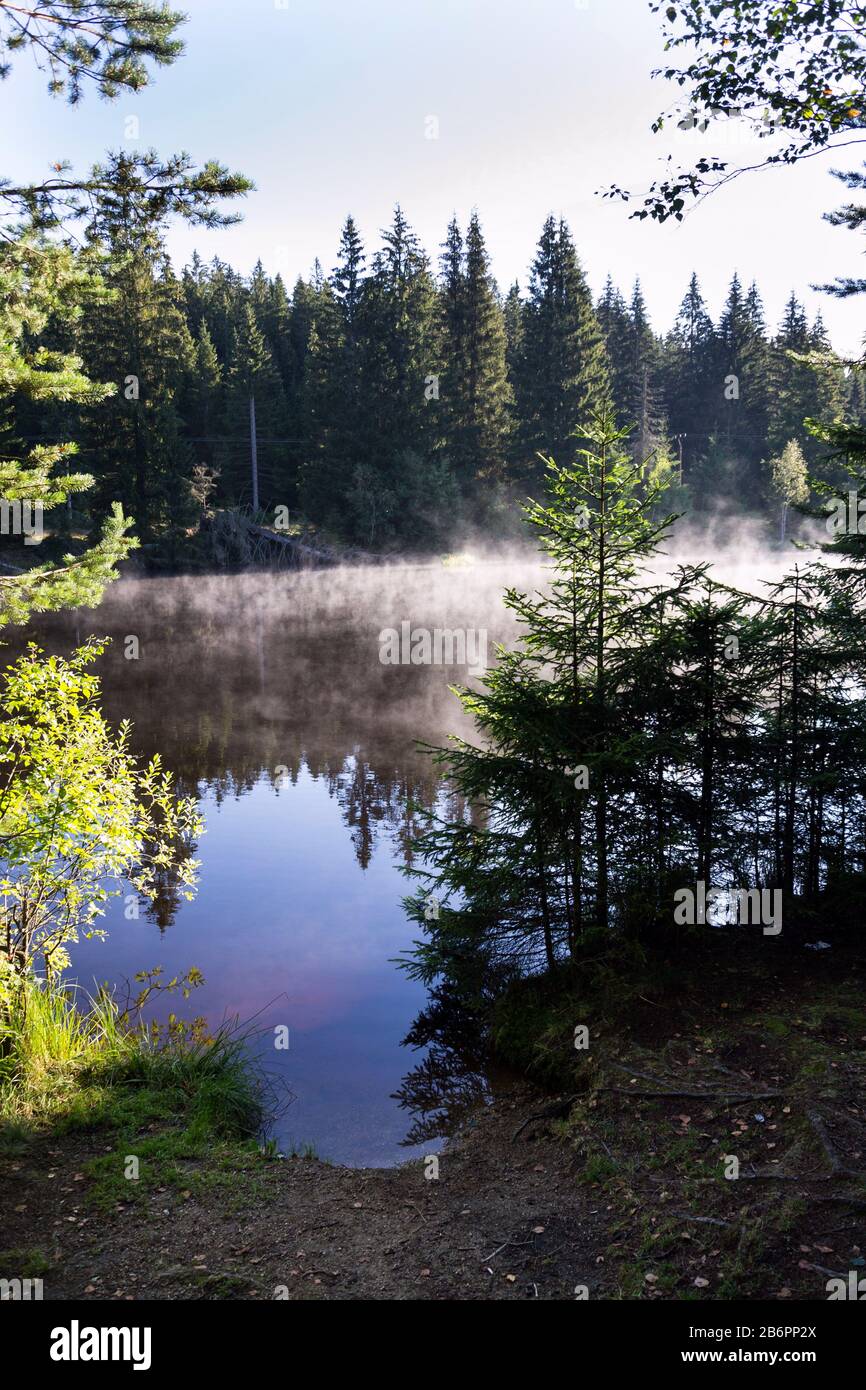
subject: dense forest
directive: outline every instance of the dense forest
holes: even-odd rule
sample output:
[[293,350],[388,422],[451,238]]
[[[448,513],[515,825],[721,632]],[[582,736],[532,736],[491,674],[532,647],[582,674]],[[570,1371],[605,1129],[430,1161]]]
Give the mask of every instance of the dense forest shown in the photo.
[[[822,454],[803,421],[866,420],[865,376],[835,357],[819,314],[811,323],[793,292],[775,331],[767,325],[759,289],[733,273],[724,304],[714,319],[693,273],[673,325],[662,335],[650,323],[639,280],[625,294],[609,280],[594,303],[571,231],[551,215],[543,226],[524,293],[516,283],[503,296],[494,280],[478,215],[464,231],[452,220],[436,268],[398,207],[378,250],[368,254],[352,217],[343,225],[337,266],[287,286],[258,264],[247,279],[217,259],[207,266],[196,256],[178,277],[168,260],[160,233],[131,195],[90,220],[87,235],[100,253],[105,292],[92,297],[72,326],[48,322],[38,343],[77,354],[89,379],[113,385],[108,398],[46,412],[44,401],[7,402],[4,449],[51,443],[59,430],[76,441],[82,463],[96,480],[81,513],[57,510],[60,527],[98,521],[119,501],[146,543],[178,559],[204,508],[251,507],[251,399],[255,410],[259,510],[369,549],[443,549],[465,534],[515,534],[524,496],[538,494],[547,455],[569,463],[588,415],[609,405],[631,430],[628,450],[651,474],[672,484],[677,509],[708,513],[722,505],[753,511],[771,522],[770,535],[784,534],[787,505],[807,500],[806,471]],[[120,155],[109,170],[122,183],[133,171]]]
[[[697,273],[686,274],[673,323],[652,324],[640,279],[594,293],[572,228],[547,215],[523,284],[498,285],[479,213],[449,223],[437,252],[424,247],[398,204],[377,245],[347,216],[334,266],[294,281],[197,257],[180,270],[169,257],[171,226],[225,228],[251,181],[217,163],[124,149],[79,175],[61,161],[41,184],[0,178],[0,814],[0,1298],[101,1299],[594,1299],[641,1302],[681,1299],[690,1338],[694,1299],[863,1299],[866,829],[866,357],[843,358],[794,290],[778,322],[768,322],[760,287],[733,266],[723,303],[708,304]],[[866,11],[852,0],[649,0],[662,19],[666,79],[682,97],[652,128],[746,122],[770,152],[741,169],[706,152],[636,195],[613,184],[598,208],[664,224],[737,178],[862,141]],[[50,0],[33,12],[0,0],[0,84],[27,53],[56,97],[134,95],[180,56],[182,16],[148,0]],[[744,564],[672,546],[677,525],[734,517]],[[334,1164],[282,1123],[297,1086],[307,1108],[344,1146]],[[863,233],[866,171],[832,170],[853,200],[824,216],[835,227]],[[819,288],[842,299],[866,293],[866,279],[841,275]],[[209,1003],[191,1019],[174,1008],[202,988]],[[765,1324],[781,1346],[801,1330],[772,1316]],[[108,980],[87,974],[119,938]],[[78,1360],[79,1319],[55,1358]],[[615,101],[619,59],[604,51]]]

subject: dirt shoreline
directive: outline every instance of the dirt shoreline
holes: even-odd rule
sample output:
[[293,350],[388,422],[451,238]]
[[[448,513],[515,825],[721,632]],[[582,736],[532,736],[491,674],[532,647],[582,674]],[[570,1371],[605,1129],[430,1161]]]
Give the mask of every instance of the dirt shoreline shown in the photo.
[[[803,966],[804,951],[746,952],[736,965],[700,955],[668,982],[618,975],[563,991],[560,982],[528,981],[498,1018],[499,1038],[508,1037],[515,1067],[519,1048],[555,1067],[563,1090],[554,1095],[525,1080],[499,1087],[438,1156],[438,1178],[422,1158],[390,1169],[340,1167],[305,1157],[278,1159],[238,1140],[196,1139],[186,1118],[172,1107],[106,1108],[115,1126],[73,1127],[74,1106],[49,1122],[7,1128],[0,1151],[0,1278],[41,1277],[45,1300],[234,1299],[456,1299],[827,1300],[832,1280],[866,1272],[866,1015],[862,950],[840,946]],[[574,1018],[589,1019],[594,1047],[583,1056],[573,1048]],[[123,1166],[138,1151],[140,1180],[129,1182]]]
[[388,1169],[350,1169],[300,1157],[259,1164],[252,1179],[238,1180],[230,1191],[192,1185],[184,1190],[156,1189],[142,1202],[117,1203],[108,1213],[94,1212],[87,1202],[86,1164],[106,1151],[105,1136],[73,1134],[34,1145],[22,1158],[0,1160],[0,1205],[5,1212],[3,1246],[42,1251],[49,1263],[43,1274],[44,1299],[421,1299],[573,1298],[579,1284],[593,1297],[605,1296],[606,1199],[577,1182],[579,1163],[571,1147],[531,1129],[514,1142],[514,1130],[548,1098],[530,1087],[517,1087],[480,1112],[439,1158],[439,1179],[426,1178],[423,1160]]

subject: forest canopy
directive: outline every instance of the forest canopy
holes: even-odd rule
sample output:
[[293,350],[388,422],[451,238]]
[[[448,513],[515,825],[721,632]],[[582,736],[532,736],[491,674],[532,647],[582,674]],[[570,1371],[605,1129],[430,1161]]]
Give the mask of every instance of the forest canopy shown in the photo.
[[[501,291],[494,278],[480,217],[449,225],[437,261],[426,251],[398,206],[377,250],[368,250],[351,215],[343,226],[336,265],[287,284],[259,263],[247,278],[217,258],[207,265],[197,256],[178,274],[166,255],[166,219],[179,212],[197,221],[228,220],[215,203],[244,189],[218,168],[201,184],[179,166],[186,206],[142,165],[117,154],[96,174],[106,186],[93,211],[78,207],[107,292],[83,302],[73,321],[54,316],[38,341],[71,355],[104,391],[66,402],[61,417],[94,484],[57,523],[90,527],[120,504],[145,543],[177,558],[207,507],[250,507],[250,399],[255,405],[260,505],[263,513],[278,508],[344,542],[372,549],[435,550],[461,533],[515,534],[521,501],[540,492],[544,456],[573,461],[588,413],[611,407],[619,424],[631,426],[629,453],[670,484],[677,510],[735,505],[765,516],[775,534],[783,504],[777,462],[793,443],[811,469],[828,451],[803,422],[866,421],[865,377],[835,356],[820,314],[811,317],[793,292],[779,324],[768,324],[759,287],[733,272],[724,302],[714,314],[694,273],[688,281],[673,325],[652,325],[639,279],[623,289],[609,279],[594,299],[569,226],[551,215],[541,231],[525,284]],[[7,402],[3,431],[11,453],[57,438],[58,411],[19,392]]]

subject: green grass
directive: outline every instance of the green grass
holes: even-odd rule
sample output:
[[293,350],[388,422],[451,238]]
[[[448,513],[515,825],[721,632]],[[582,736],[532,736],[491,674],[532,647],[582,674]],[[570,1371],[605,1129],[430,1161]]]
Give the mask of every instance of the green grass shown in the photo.
[[32,1249],[15,1248],[0,1251],[0,1278],[38,1278],[50,1273],[51,1263],[40,1249]]
[[[90,1165],[91,1197],[102,1205],[119,1200],[135,1200],[157,1185],[191,1186],[201,1180],[196,1168],[220,1155],[228,1161],[224,1169],[218,1162],[209,1176],[230,1183],[232,1167],[262,1162],[255,1140],[263,1124],[265,1087],[250,1063],[245,1032],[226,1024],[206,1038],[180,1033],[156,1041],[145,1028],[129,1026],[114,998],[104,992],[91,999],[76,989],[28,983],[9,1011],[0,1034],[0,1149],[17,1153],[38,1137],[94,1129],[107,1131],[113,1149]],[[139,1180],[127,1177],[127,1158],[138,1158]]]
[[587,1158],[580,1176],[581,1180],[589,1184],[602,1183],[608,1178],[617,1173],[617,1164],[603,1154],[592,1154]]

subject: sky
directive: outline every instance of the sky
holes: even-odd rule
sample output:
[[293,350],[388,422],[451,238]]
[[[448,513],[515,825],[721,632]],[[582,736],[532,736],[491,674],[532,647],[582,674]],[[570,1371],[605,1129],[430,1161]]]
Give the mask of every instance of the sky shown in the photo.
[[140,94],[106,104],[91,91],[76,109],[46,95],[44,77],[24,55],[0,88],[1,169],[4,176],[33,182],[61,158],[84,170],[111,148],[154,148],[163,156],[185,149],[198,163],[212,157],[253,179],[257,189],[242,202],[243,223],[218,232],[174,225],[167,243],[178,267],[197,249],[206,260],[215,254],[247,274],[257,260],[290,283],[319,257],[326,272],[334,266],[341,225],[351,211],[371,252],[398,201],[430,254],[437,258],[448,221],[455,212],[462,224],[478,208],[499,286],[525,282],[543,220],[550,211],[568,220],[593,291],[599,292],[608,273],[626,294],[639,275],[655,328],[667,331],[694,268],[714,316],[718,314],[733,270],[760,287],[772,330],[792,289],[813,313],[821,309],[836,349],[857,354],[863,337],[862,300],[836,301],[810,290],[810,283],[863,274],[862,239],[822,221],[822,213],[844,201],[845,190],[829,175],[833,157],[747,176],[709,198],[679,225],[630,221],[627,207],[598,193],[615,182],[637,192],[647,189],[669,151],[684,162],[705,151],[750,164],[763,150],[733,121],[713,135],[689,131],[653,136],[650,122],[676,95],[652,70],[664,61],[660,24],[645,0],[248,0],[187,0],[184,56]]

